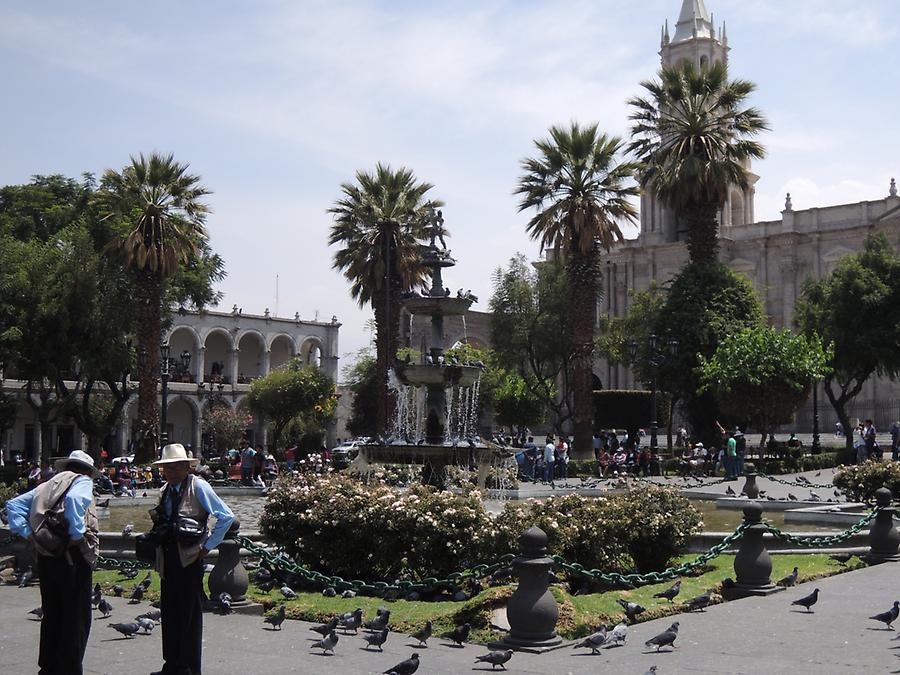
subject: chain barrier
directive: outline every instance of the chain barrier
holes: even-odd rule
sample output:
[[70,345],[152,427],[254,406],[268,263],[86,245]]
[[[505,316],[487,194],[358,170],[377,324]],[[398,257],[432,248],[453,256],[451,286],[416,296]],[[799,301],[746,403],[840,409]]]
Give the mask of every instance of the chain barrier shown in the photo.
[[150,569],[152,566],[148,563],[143,561],[127,559],[121,559],[111,558],[103,556],[99,556],[97,562],[97,567],[100,569],[124,571],[130,571],[144,569]]
[[807,481],[790,481],[775,477],[764,473],[758,472],[758,476],[772,481],[778,483],[785,485],[803,488],[818,489],[830,489],[834,488],[834,484],[818,484]]
[[809,538],[807,537],[799,537],[782,531],[769,522],[764,521],[767,530],[776,537],[795,545],[803,547],[827,547],[847,540],[859,532],[873,521],[877,515],[881,511],[880,507],[875,509],[869,514],[864,517],[858,522],[845,530],[835,535]]
[[7,538],[0,539],[0,548],[5,547],[9,545],[14,541],[14,537],[5,537]]
[[720,555],[734,543],[742,537],[749,524],[743,522],[733,533],[725,538],[719,543],[693,560],[660,572],[636,573],[625,574],[614,572],[605,572],[595,569],[586,569],[580,563],[568,563],[558,556],[551,556],[557,567],[571,573],[586,577],[612,585],[641,586],[674,580],[690,573]]
[[479,580],[509,566],[515,556],[510,554],[501,557],[494,564],[479,564],[465,570],[449,574],[446,578],[429,577],[416,582],[405,580],[396,580],[392,583],[380,581],[370,583],[360,580],[346,580],[339,576],[323,574],[299,564],[282,552],[275,553],[243,536],[238,536],[237,540],[243,548],[267,563],[271,567],[295,574],[314,585],[333,588],[337,591],[353,590],[359,593],[382,594],[389,592],[409,593],[415,591],[429,591],[439,587],[450,587],[457,586],[467,580]]

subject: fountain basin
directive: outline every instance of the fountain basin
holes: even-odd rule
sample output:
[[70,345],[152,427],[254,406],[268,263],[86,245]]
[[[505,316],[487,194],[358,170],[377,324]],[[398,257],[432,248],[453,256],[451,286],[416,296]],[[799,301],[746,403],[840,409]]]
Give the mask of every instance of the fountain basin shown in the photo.
[[413,386],[437,386],[443,388],[452,385],[456,386],[469,387],[474,384],[482,372],[480,368],[473,366],[449,365],[410,364],[398,363],[395,369],[398,378],[403,384]]
[[384,446],[372,445],[361,446],[358,453],[367,463],[410,464],[421,464],[437,461],[446,464],[468,464],[473,453],[477,462],[482,458],[487,459],[494,451],[486,446],[480,445],[473,448],[465,444],[455,446],[447,445],[434,446],[430,445],[393,444]]
[[473,302],[472,298],[421,296],[408,298],[403,301],[404,308],[414,315],[445,316],[460,316],[465,314]]

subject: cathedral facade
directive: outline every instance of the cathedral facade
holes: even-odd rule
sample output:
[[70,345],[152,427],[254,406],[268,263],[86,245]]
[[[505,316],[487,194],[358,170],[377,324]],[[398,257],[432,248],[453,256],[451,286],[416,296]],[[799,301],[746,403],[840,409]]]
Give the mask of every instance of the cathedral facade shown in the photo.
[[[792,328],[796,301],[805,280],[829,275],[843,256],[859,251],[868,233],[878,230],[884,233],[895,247],[900,246],[900,197],[894,179],[885,180],[886,194],[871,201],[794,210],[789,193],[779,220],[756,222],[754,216],[755,184],[759,177],[753,174],[747,189],[732,188],[719,214],[720,261],[751,279],[772,325]],[[676,217],[649,192],[642,194],[640,206],[640,230],[638,238],[624,242],[603,257],[604,277],[599,312],[608,316],[623,316],[627,311],[632,293],[647,288],[651,282],[666,283],[687,263],[686,233],[679,228]],[[673,66],[687,60],[699,68],[713,62],[728,62],[729,45],[725,25],[716,28],[703,0],[684,0],[673,35],[666,24],[662,30],[660,49],[661,66]],[[872,417],[881,429],[900,417],[900,387],[893,381],[872,378],[848,409],[853,417]],[[627,367],[598,362],[594,369],[604,388],[625,389],[640,387]],[[819,410],[823,431],[832,427],[836,418],[821,389]],[[813,423],[810,403],[799,412],[794,427],[807,432]]]

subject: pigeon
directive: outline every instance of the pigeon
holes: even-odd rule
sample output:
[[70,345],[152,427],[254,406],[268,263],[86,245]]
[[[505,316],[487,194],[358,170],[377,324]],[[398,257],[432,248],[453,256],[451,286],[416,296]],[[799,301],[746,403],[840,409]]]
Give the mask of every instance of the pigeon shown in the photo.
[[850,553],[838,553],[830,556],[831,559],[845,566],[853,556],[854,558],[854,554]]
[[143,599],[144,591],[144,587],[139,584],[133,588],[129,604],[137,604]]
[[24,588],[29,584],[33,577],[32,569],[30,566],[23,570],[20,574],[18,580],[18,588]]
[[815,492],[814,491],[810,491],[810,501],[815,502],[819,502],[823,501],[821,497]]
[[124,578],[129,580],[133,580],[137,577],[139,573],[137,569],[128,569],[120,571],[120,575]]
[[621,645],[627,643],[627,633],[628,631],[626,623],[621,622],[614,627],[613,631],[609,634],[603,648],[608,648]]
[[324,637],[326,636],[337,628],[339,620],[338,617],[334,617],[329,621],[323,624],[316,626],[314,626],[310,629],[318,633]]
[[419,656],[417,653],[413,653],[410,658],[401,662],[385,671],[384,670],[384,675],[411,675],[416,672],[419,666]]
[[275,614],[264,617],[264,623],[267,623],[273,626],[273,629],[281,630],[281,626],[285,619],[285,606],[281,605]]
[[712,598],[710,592],[708,591],[690,599],[685,602],[688,611],[696,611],[694,610],[705,611],[706,607],[710,605]]
[[660,592],[653,595],[653,598],[662,598],[666,599],[671,603],[676,596],[680,593],[681,587],[681,581],[682,580],[678,579],[673,586],[666,590]]
[[499,665],[504,671],[506,669],[504,664],[510,660],[513,654],[513,650],[509,649],[503,651],[491,651],[487,654],[477,657],[474,663],[490,663],[493,671]]
[[120,633],[127,638],[131,637],[139,631],[141,627],[137,622],[129,622],[127,623],[111,623],[107,625]]
[[810,482],[805,476],[799,475],[801,476],[797,476],[796,481],[800,483],[807,484],[811,483]]
[[841,494],[837,489],[833,491],[834,496],[840,500]]
[[359,608],[348,616],[346,614],[339,623],[340,626],[344,628],[345,632],[352,629],[355,635],[362,623],[363,610]]
[[344,591],[341,595],[342,598],[347,599],[351,599],[357,596],[357,592],[349,589]]
[[667,629],[658,635],[645,642],[645,646],[649,647],[650,646],[656,645],[657,651],[666,646],[675,647],[674,642],[678,635],[679,622],[676,621]]
[[416,639],[421,647],[426,647],[427,640],[432,636],[432,621],[428,620],[423,628],[410,635],[411,638]]
[[148,618],[142,617],[137,619],[137,622],[140,626],[145,632],[145,634],[149,634],[156,627],[156,623],[152,620]]
[[787,496],[790,501],[798,501],[798,498],[792,493],[789,492]]
[[92,593],[91,603],[94,608],[96,608],[102,598],[102,590],[100,584],[96,583],[94,586]]
[[108,601],[104,598],[101,598],[98,604],[97,609],[102,613],[104,618],[108,617],[112,611],[112,607]]
[[311,648],[319,648],[323,650],[323,654],[330,652],[334,655],[334,649],[339,639],[338,635],[335,631],[331,631],[327,636],[313,644]]
[[637,603],[629,602],[621,598],[616,600],[623,608],[627,618],[630,623],[635,623],[637,616],[647,610]]
[[108,508],[110,503],[110,498],[104,499],[106,500],[96,502],[96,507],[99,508]]
[[149,589],[152,583],[152,573],[148,572],[146,576],[139,584],[144,588],[145,591]]
[[777,582],[777,586],[778,585],[786,587],[791,587],[796,584],[799,572],[798,567],[795,566],[790,574],[781,579]]
[[727,486],[726,490],[726,494],[729,496],[735,496],[736,493],[734,491],[731,487],[732,486]]
[[575,648],[587,648],[591,649],[591,653],[595,654],[599,653],[599,648],[607,641],[607,630],[605,626],[601,626],[600,630],[585,638],[582,642],[575,645]]
[[133,536],[134,531],[134,527],[133,523],[127,523],[122,530],[122,536],[126,538]]
[[802,606],[807,609],[808,612],[812,612],[811,608],[818,600],[819,589],[814,589],[813,593],[807,596],[801,598],[792,602],[791,605],[797,605]]
[[264,592],[268,593],[273,589],[274,585],[274,580],[269,579],[262,581],[256,583],[257,587]]
[[28,614],[36,616],[39,620],[43,618],[43,609],[42,607],[38,607],[28,612]]
[[125,590],[123,586],[117,584],[112,587],[112,590],[115,597],[122,597],[124,590]]
[[151,610],[142,614],[135,618],[135,622],[136,621],[142,618],[146,618],[158,623],[161,621],[161,611],[157,609],[155,610]]
[[367,630],[379,631],[388,626],[390,617],[390,610],[386,609],[380,609],[375,618],[365,623],[364,626]]
[[332,587],[328,587],[324,588],[322,592],[323,597],[334,597],[337,595],[336,590]]
[[653,665],[646,671],[645,675],[656,675],[657,671],[657,665]]
[[442,635],[441,637],[449,640],[461,647],[468,639],[471,628],[470,623],[464,623],[463,625],[457,626],[451,631]]
[[383,651],[382,647],[387,639],[389,631],[387,626],[378,632],[370,634],[364,636],[364,639],[367,644],[365,648],[367,651],[370,646],[378,647],[379,651]]
[[280,590],[285,599],[290,600],[296,599],[297,595],[289,586],[285,585],[280,588]]
[[883,622],[888,629],[892,629],[892,623],[897,619],[900,614],[900,602],[896,601],[893,604],[892,608],[885,612],[880,613],[870,617],[868,617],[872,620]]
[[230,614],[232,611],[232,597],[228,592],[223,592],[218,595],[217,600],[217,605],[219,610],[221,614],[226,615]]

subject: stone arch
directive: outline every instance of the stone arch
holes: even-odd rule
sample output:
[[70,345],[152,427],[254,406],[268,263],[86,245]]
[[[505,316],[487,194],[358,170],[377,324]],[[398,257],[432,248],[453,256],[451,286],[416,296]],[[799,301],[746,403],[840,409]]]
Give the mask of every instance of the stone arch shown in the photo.
[[300,349],[300,356],[304,365],[312,365],[316,367],[321,367],[324,354],[324,348],[321,340],[317,337],[313,336],[308,336],[302,341]]
[[224,328],[214,328],[205,333],[203,345],[205,350],[204,363],[204,370],[201,381],[216,382],[222,381],[226,382],[230,381],[234,352],[234,339],[232,334]]
[[731,212],[731,226],[746,225],[746,212],[743,194],[742,194],[740,190],[735,189],[730,192]]
[[702,68],[706,68],[709,64],[709,57],[703,54],[700,58],[700,67]]
[[185,447],[189,446],[193,447],[196,440],[195,431],[200,419],[200,412],[196,400],[191,397],[180,395],[169,397],[167,404],[167,429],[169,441],[173,442],[182,443]]
[[265,375],[265,367],[264,360],[266,349],[266,340],[262,333],[253,329],[247,329],[238,334],[236,339],[238,351],[238,383],[245,383]]
[[[199,366],[198,353],[201,343],[200,336],[192,326],[180,325],[172,328],[167,337],[170,349],[170,357],[174,364],[172,375],[173,381],[194,382],[196,373]],[[185,352],[191,355],[187,369],[185,369],[182,356]]]
[[287,364],[297,353],[297,347],[294,338],[285,333],[279,333],[271,337],[269,344],[270,358],[270,371]]

